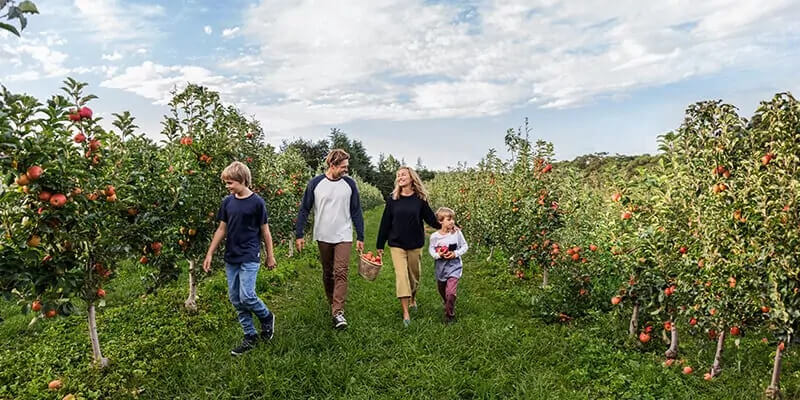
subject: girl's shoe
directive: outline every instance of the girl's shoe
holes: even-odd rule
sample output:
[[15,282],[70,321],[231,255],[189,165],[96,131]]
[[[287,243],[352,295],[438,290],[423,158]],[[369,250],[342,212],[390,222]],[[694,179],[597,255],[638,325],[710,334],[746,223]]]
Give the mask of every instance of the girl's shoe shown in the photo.
[[414,304],[409,307],[410,311],[415,312],[419,311],[418,310],[418,304]]
[[403,322],[405,328],[409,327],[411,321],[409,320],[411,319],[404,319]]

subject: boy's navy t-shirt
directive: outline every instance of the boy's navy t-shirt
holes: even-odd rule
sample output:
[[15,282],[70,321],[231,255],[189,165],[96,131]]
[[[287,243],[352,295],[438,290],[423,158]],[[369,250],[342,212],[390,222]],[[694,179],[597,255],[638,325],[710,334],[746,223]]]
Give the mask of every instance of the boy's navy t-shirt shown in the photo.
[[260,230],[261,226],[268,223],[268,213],[265,202],[261,197],[253,193],[246,198],[242,199],[237,198],[232,194],[226,197],[223,201],[217,216],[217,221],[223,221],[227,224],[226,241],[226,248],[224,258],[225,263],[236,264],[250,262],[260,262]]

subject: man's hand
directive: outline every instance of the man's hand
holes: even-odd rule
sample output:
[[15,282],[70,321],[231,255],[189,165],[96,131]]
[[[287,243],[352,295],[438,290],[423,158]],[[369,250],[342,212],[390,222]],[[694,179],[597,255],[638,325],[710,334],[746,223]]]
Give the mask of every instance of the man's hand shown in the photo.
[[273,270],[276,266],[276,261],[274,257],[275,256],[268,256],[266,262],[266,266],[268,270]]
[[357,241],[357,243],[356,247],[359,252],[363,252],[364,248],[364,244],[363,241]]
[[203,269],[206,273],[210,272],[211,268],[212,261],[212,257],[209,255],[207,255],[204,260],[203,263]]
[[296,240],[296,248],[298,252],[301,252],[303,249],[305,245],[305,241],[304,238],[299,238],[297,239]]

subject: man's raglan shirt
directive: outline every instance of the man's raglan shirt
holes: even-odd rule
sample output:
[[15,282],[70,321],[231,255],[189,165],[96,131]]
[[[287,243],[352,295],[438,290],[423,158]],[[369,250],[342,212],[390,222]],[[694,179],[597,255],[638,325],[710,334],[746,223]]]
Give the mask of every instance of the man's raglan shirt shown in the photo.
[[315,215],[313,229],[313,239],[320,242],[332,243],[351,242],[353,233],[351,226],[355,225],[357,241],[364,241],[364,225],[358,190],[355,181],[347,176],[334,180],[329,179],[326,175],[322,174],[312,179],[305,190],[301,203],[296,225],[296,238],[303,238],[303,231],[310,212],[313,208]]

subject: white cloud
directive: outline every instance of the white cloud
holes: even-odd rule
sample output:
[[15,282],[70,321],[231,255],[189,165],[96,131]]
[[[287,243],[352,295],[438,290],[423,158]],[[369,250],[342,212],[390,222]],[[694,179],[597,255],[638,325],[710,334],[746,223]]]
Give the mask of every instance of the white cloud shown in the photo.
[[223,37],[228,38],[235,36],[240,30],[239,26],[231,28],[227,28],[223,30],[222,35]]
[[206,25],[203,29],[205,33],[205,34],[209,35],[212,34],[213,31],[211,26]]
[[122,54],[117,51],[115,51],[111,54],[104,54],[100,57],[104,60],[113,61],[117,61],[122,59],[123,58]]
[[53,48],[67,43],[55,33],[45,32],[38,35],[30,34],[11,40],[3,40],[0,44],[0,59],[6,60],[9,66],[14,68],[4,68],[5,72],[12,72],[0,80],[15,81],[27,81],[53,77],[62,77],[71,71],[64,65],[69,56],[63,52]]
[[146,61],[140,65],[128,67],[121,73],[101,82],[100,87],[119,89],[135,93],[162,105],[168,103],[171,97],[170,91],[175,87],[182,88],[188,83],[204,85],[223,93],[229,93],[228,88],[233,87],[233,82],[202,67],[181,65],[175,66],[166,66],[154,63],[150,61]]
[[[591,2],[574,2],[514,0],[484,0],[473,6],[464,3],[415,0],[393,0],[328,2],[263,0],[248,10],[240,33],[259,45],[258,51],[221,62],[218,67],[248,76],[258,87],[246,87],[247,95],[260,91],[272,94],[266,98],[251,98],[251,108],[276,129],[291,129],[303,126],[344,122],[356,119],[407,119],[496,115],[529,104],[547,108],[575,107],[600,97],[615,96],[640,88],[664,85],[695,76],[715,73],[730,68],[756,68],[774,55],[788,50],[775,44],[800,40],[800,26],[793,23],[800,15],[800,3],[784,0],[765,3],[753,0],[716,0],[700,3],[683,0],[653,4],[634,1],[595,0]],[[235,35],[239,27],[223,30],[224,37]]]
[[74,7],[79,13],[80,25],[77,25],[82,29],[94,33],[90,38],[99,42],[132,41],[151,40],[159,34],[158,26],[154,19],[165,15],[165,9],[159,5],[153,5],[135,4],[128,2],[116,0],[74,0]]

